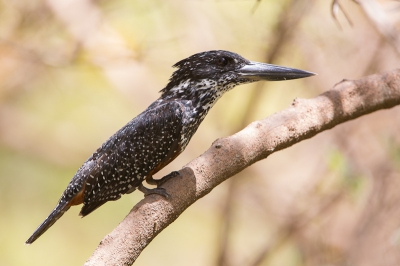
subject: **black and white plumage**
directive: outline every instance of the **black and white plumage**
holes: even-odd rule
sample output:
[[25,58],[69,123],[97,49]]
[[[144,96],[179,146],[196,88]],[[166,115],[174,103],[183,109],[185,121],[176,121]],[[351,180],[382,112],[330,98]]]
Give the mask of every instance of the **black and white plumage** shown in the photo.
[[141,184],[145,180],[151,184],[160,184],[166,179],[154,180],[152,176],[175,159],[185,148],[210,109],[223,94],[237,85],[263,80],[282,80],[302,78],[310,76],[315,74],[306,71],[250,61],[235,53],[217,50],[195,54],[175,64],[176,69],[165,88],[161,90],[162,95],[145,110],[107,140],[80,168],[70,182],[53,211],[25,243],[31,244],[62,216],[71,206],[83,203],[80,215],[84,217],[106,202],[119,199],[123,194],[131,193],[136,189],[141,190],[145,195],[154,193],[169,197],[163,188],[147,189]]

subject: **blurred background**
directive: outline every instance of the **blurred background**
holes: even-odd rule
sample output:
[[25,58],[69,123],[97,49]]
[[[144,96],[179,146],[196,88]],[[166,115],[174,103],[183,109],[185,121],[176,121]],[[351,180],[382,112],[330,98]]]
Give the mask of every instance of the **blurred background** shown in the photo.
[[[159,96],[158,92],[166,85],[174,63],[195,53],[207,50],[220,49],[234,51],[251,60],[278,64],[317,72],[318,76],[306,79],[283,82],[266,82],[241,86],[226,94],[211,111],[183,154],[155,177],[161,177],[173,170],[177,170],[206,150],[215,139],[233,134],[252,121],[264,118],[289,106],[296,97],[311,98],[331,88],[343,79],[357,79],[367,75],[400,67],[400,3],[396,1],[361,0],[357,1],[270,0],[97,0],[2,0],[0,7],[0,265],[82,265],[95,249],[100,240],[116,226],[144,195],[138,191],[115,202],[110,202],[82,220],[78,215],[80,208],[73,207],[31,247],[23,244],[55,206],[61,194],[80,165],[110,136],[143,110]],[[392,109],[377,112],[339,126],[270,156],[222,184],[192,206],[150,244],[136,261],[135,265],[222,265],[226,266],[245,265],[400,265],[400,106]]]

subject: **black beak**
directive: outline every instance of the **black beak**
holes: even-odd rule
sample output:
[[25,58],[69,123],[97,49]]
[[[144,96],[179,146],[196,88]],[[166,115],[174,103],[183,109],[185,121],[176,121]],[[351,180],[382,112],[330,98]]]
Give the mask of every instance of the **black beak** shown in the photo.
[[256,62],[250,61],[250,63],[244,66],[238,70],[239,75],[245,78],[253,80],[264,80],[275,81],[295,79],[303,78],[315,75],[317,74],[310,72],[297,69],[284,67],[270,64]]

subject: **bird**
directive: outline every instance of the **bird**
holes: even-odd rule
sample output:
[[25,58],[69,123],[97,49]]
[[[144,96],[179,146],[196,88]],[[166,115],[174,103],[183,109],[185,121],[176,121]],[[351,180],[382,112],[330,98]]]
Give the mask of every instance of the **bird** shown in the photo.
[[[175,171],[158,180],[152,177],[184,151],[190,140],[207,114],[219,98],[226,92],[238,85],[264,80],[275,81],[297,79],[313,76],[315,73],[298,69],[263,63],[248,60],[236,53],[222,50],[213,50],[195,54],[176,63],[173,67],[176,68],[165,87],[161,91],[161,96],[146,109],[130,121],[107,140],[89,157],[77,171],[63,193],[56,206],[50,214],[25,243],[31,244],[54,224],[71,206],[83,204],[79,215],[83,217],[89,214],[108,201],[118,200],[122,195],[131,193],[137,189],[146,195],[157,194],[169,199],[169,195],[164,188],[159,187],[164,183],[180,173]],[[158,186],[151,189],[143,185],[144,180],[149,184]]]

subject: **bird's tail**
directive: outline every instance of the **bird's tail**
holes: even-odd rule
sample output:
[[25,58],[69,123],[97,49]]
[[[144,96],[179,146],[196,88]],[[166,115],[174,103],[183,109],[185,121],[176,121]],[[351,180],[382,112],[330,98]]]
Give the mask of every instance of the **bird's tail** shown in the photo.
[[45,220],[35,231],[32,235],[25,243],[29,245],[30,244],[32,243],[50,228],[70,207],[70,203],[69,205],[68,202],[59,202],[59,203],[51,213]]

